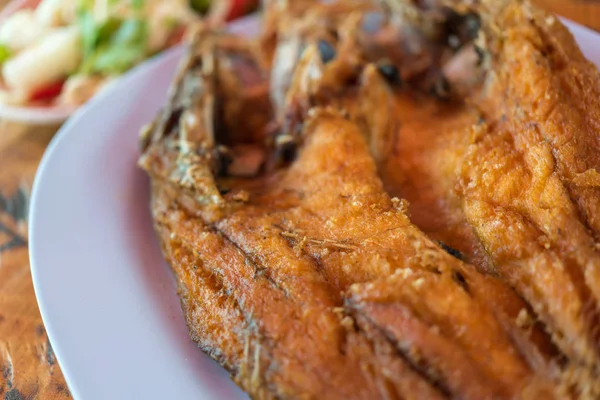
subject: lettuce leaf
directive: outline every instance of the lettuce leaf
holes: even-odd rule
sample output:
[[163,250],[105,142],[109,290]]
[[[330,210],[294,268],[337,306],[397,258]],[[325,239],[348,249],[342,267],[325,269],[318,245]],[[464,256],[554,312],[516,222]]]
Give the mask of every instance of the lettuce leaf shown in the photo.
[[141,18],[120,19],[112,17],[101,23],[95,22],[91,13],[83,11],[80,16],[84,57],[80,72],[87,74],[96,73],[105,75],[120,74],[126,71],[144,59],[147,55],[147,22]]
[[98,30],[92,14],[91,12],[81,10],[78,14],[78,20],[81,32],[84,58],[86,58],[90,56],[95,48],[98,37]]
[[97,73],[105,75],[117,75],[125,72],[137,64],[145,59],[146,54],[143,48],[132,46],[109,46],[105,48],[100,48],[89,61],[86,67],[88,69],[87,73]]
[[[139,16],[125,19],[115,17],[111,17],[103,21],[99,22],[94,18],[93,9],[94,4],[93,0],[79,0],[78,22],[82,33],[83,60],[79,73],[90,74],[95,73],[104,75],[121,74],[143,60],[148,56],[147,43],[148,30],[146,21],[142,17],[141,13],[145,0],[130,0],[133,8]],[[111,0],[109,4],[115,4],[117,0]]]

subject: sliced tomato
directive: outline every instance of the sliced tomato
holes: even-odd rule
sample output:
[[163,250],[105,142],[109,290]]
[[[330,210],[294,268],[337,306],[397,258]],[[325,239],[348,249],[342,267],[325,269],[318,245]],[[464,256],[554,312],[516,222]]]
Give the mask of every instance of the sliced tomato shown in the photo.
[[239,18],[247,14],[257,8],[259,2],[256,0],[232,0],[232,4],[228,15],[226,20],[229,21]]
[[167,41],[166,46],[167,48],[170,47],[174,46],[182,42],[184,37],[186,33],[186,27],[182,26],[181,27],[177,27],[170,35]]
[[30,101],[34,102],[38,102],[51,100],[55,98],[60,95],[65,84],[65,80],[61,80],[41,87],[34,92],[30,97]]

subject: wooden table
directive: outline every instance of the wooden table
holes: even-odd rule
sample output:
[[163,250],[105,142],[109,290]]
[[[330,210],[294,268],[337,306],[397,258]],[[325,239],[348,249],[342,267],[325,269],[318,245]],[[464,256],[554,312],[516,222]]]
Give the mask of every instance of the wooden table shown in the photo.
[[[53,353],[41,319],[32,286],[27,249],[27,232],[26,225],[29,193],[39,160],[57,127],[31,127],[0,121],[0,395],[4,400],[41,399],[66,399],[71,397]],[[600,1],[584,0],[533,0],[541,6],[600,31]]]

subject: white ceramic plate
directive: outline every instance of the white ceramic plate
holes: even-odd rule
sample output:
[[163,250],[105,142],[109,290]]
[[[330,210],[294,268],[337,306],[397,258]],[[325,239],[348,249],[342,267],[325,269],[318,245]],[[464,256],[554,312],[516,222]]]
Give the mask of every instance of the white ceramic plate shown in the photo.
[[[76,399],[233,399],[245,397],[220,368],[200,351],[189,339],[170,270],[163,260],[153,231],[149,210],[149,196],[146,176],[136,168],[138,131],[162,106],[175,69],[182,52],[181,48],[167,52],[161,57],[130,72],[118,84],[84,106],[58,133],[44,156],[34,185],[30,225],[30,253],[34,284],[45,326],[70,389]],[[570,24],[585,53],[596,63],[600,63],[600,36],[587,29]],[[236,29],[248,34],[257,27],[255,22],[244,20],[237,24]]]

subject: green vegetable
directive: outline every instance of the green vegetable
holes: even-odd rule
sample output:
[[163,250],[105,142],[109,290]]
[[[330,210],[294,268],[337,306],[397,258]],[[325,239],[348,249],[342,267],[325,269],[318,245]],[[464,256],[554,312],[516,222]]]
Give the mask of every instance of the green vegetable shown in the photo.
[[115,45],[138,45],[145,44],[147,33],[147,25],[145,20],[135,18],[137,19],[129,19],[122,22],[119,28],[113,34],[110,42]]
[[[147,23],[141,16],[127,19],[111,17],[101,22],[96,21],[93,14],[93,1],[87,0],[80,0],[79,7],[78,19],[82,34],[82,41],[84,58],[79,72],[85,74],[91,74],[95,73],[105,75],[119,74],[125,72],[148,56],[147,41]],[[144,0],[131,0],[133,8],[139,11],[143,8]]]
[[85,58],[89,57],[93,51],[96,45],[98,34],[97,28],[92,13],[87,11],[80,11],[78,15],[78,21],[80,26],[82,38],[83,52]]
[[143,9],[144,4],[144,0],[131,0],[133,8],[139,11]]
[[99,73],[105,75],[122,74],[143,60],[146,56],[145,49],[131,46],[117,47],[114,46],[100,49],[90,61],[89,68],[89,72],[94,73]]
[[0,64],[2,64],[8,60],[12,55],[12,53],[11,51],[6,45],[0,44]]
[[211,2],[210,0],[190,0],[190,4],[193,9],[199,13],[204,14],[208,12],[210,8]]
[[110,41],[112,37],[121,27],[123,22],[121,19],[111,17],[97,27],[97,35],[96,40],[98,44],[102,44]]
[[110,75],[122,73],[126,71],[145,58],[147,54],[147,25],[145,21],[141,19],[129,19],[121,22],[119,28],[112,34],[108,43],[101,43],[89,63],[90,72]]

